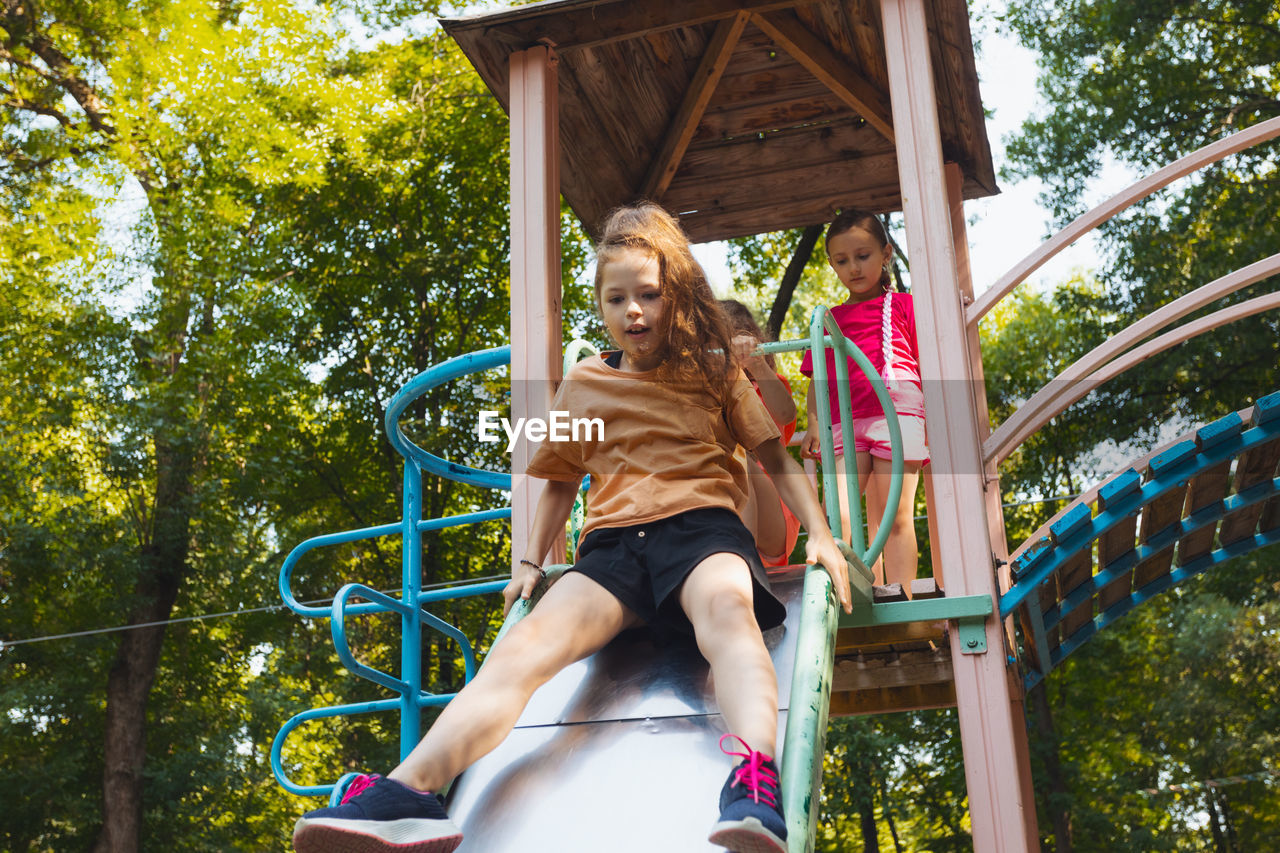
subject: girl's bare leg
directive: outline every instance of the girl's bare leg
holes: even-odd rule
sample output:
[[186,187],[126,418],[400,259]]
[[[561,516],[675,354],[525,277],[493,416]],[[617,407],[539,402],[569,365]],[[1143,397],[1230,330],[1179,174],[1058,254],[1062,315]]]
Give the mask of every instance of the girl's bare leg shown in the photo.
[[637,616],[600,585],[577,572],[567,573],[550,588],[535,608],[492,649],[476,676],[446,707],[407,759],[387,775],[419,790],[438,791],[472,763],[496,747],[510,732],[533,692],[563,668],[599,650],[622,630],[640,623]]
[[739,736],[755,750],[771,755],[776,754],[777,702],[776,674],[753,610],[753,593],[750,570],[742,557],[731,553],[718,553],[705,558],[688,576],[679,592],[679,603],[693,625],[699,649],[710,665],[713,677],[716,699],[730,732]]
[[[847,542],[851,542],[850,533],[852,529],[850,507],[847,483],[844,474],[844,455],[835,456],[835,469],[837,473],[837,483],[841,517],[841,531],[832,531]],[[872,470],[872,458],[868,452],[856,452],[855,457],[858,485],[861,490],[865,492]],[[871,568],[876,572],[877,583],[883,583],[879,562]],[[864,536],[864,546],[870,542]]]
[[[911,582],[916,578],[919,555],[914,522],[915,495],[921,466],[918,462],[904,462],[901,496],[883,552],[882,559],[876,568],[877,582],[902,585],[904,591],[909,595]],[[872,469],[866,484],[868,525],[869,536],[874,535],[883,516],[891,482],[891,461],[875,457],[870,460]]]

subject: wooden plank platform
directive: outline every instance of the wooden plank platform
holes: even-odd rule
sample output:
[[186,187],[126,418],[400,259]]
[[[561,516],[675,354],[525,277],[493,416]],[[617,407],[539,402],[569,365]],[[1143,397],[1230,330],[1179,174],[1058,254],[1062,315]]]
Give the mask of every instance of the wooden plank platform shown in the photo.
[[[1098,571],[1105,571],[1117,568],[1121,559],[1127,557],[1134,552],[1137,526],[1137,514],[1130,514],[1121,520],[1118,525],[1099,538],[1097,550]],[[1132,578],[1132,570],[1123,572],[1099,591],[1097,605],[1099,612],[1104,612],[1121,600],[1128,598],[1131,592]],[[1097,501],[1097,508],[1099,513],[1106,511],[1109,503],[1107,495],[1100,492]]]
[[[1188,485],[1183,513],[1187,517],[1222,504],[1223,499],[1228,490],[1231,461],[1227,460],[1219,465],[1194,477]],[[1217,525],[1213,524],[1190,534],[1179,542],[1177,560],[1180,567],[1210,552],[1213,546]]]
[[[1181,519],[1181,513],[1185,500],[1185,492],[1175,490],[1148,504],[1142,511],[1139,533],[1139,544],[1147,544],[1150,539]],[[1140,562],[1135,569],[1133,582],[1135,591],[1167,574],[1172,566],[1174,547],[1170,545]],[[1153,478],[1148,470],[1147,479]]]
[[[865,627],[845,627],[837,631],[835,668],[831,696],[830,715],[834,717],[955,706],[955,696],[947,625],[944,620]],[[932,579],[917,579],[912,585],[912,599],[922,600],[941,597],[943,593]],[[873,587],[873,601],[878,604],[908,599],[899,584]]]
[[[1237,462],[1233,486],[1237,494],[1274,477],[1280,458],[1280,438],[1248,451],[1240,456]],[[1254,534],[1266,505],[1260,503],[1240,509],[1225,516],[1221,524],[1219,538],[1223,545],[1231,544]]]

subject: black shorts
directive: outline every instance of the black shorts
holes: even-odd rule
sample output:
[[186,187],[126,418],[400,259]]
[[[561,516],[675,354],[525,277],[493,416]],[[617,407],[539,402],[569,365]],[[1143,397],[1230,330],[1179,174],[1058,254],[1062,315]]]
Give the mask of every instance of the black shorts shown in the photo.
[[692,510],[652,522],[626,527],[602,528],[591,531],[580,543],[577,563],[571,568],[599,583],[650,626],[692,634],[692,628],[675,594],[689,573],[706,558],[717,553],[732,553],[741,556],[750,568],[753,582],[753,601],[756,618],[763,631],[783,623],[787,610],[771,592],[753,538],[734,511],[718,508]]

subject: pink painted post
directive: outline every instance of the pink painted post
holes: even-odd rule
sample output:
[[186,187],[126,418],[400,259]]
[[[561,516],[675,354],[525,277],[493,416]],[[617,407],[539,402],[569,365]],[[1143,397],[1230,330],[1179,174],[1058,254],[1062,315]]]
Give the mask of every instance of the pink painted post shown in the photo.
[[[511,418],[547,417],[562,372],[560,239],[559,222],[559,165],[557,61],[551,48],[539,46],[510,55],[511,293]],[[542,482],[523,474],[533,451],[522,439],[512,453],[512,563],[524,557]],[[555,562],[563,560],[563,545],[552,557]],[[547,555],[531,555],[537,561]]]
[[[901,189],[918,322],[923,330],[919,342],[935,499],[933,508],[943,556],[942,577],[948,596],[987,595],[998,598],[986,511],[985,479],[964,314],[943,164],[924,0],[881,0]],[[967,655],[956,631],[951,633],[952,658],[975,850],[985,853],[1027,853],[1039,849],[1033,803],[1028,800],[1024,774],[1030,774],[1018,738],[1025,719],[1014,714],[1015,684],[1006,661],[1007,649],[1001,623],[991,618],[986,625],[987,652]]]
[[[974,294],[963,205],[963,174],[957,163],[946,163],[945,173],[958,281],[962,304],[966,307],[974,302]],[[983,468],[986,516],[991,552],[998,559],[997,582],[1000,593],[1008,590],[1012,582],[997,463],[989,460]],[[1026,727],[1017,723],[1026,719],[1024,690],[1014,677],[1011,689],[1013,706],[1011,713],[1015,723],[1013,731],[1023,797],[1022,802],[1029,805],[1022,811],[1028,838],[1038,839],[1038,828],[1034,802],[1034,792]],[[991,431],[979,334],[975,324],[966,324],[966,333],[969,361],[970,388],[979,438],[984,441]],[[1014,640],[1013,618],[1009,618],[1003,627],[1008,645],[1012,647]]]
[[[963,206],[963,173],[956,163],[947,163],[944,168],[958,284],[961,301],[966,307],[974,302],[974,293],[969,258],[967,234]],[[989,538],[993,553],[1002,562],[997,573],[1001,592],[1007,591],[1011,582],[997,465],[992,461],[984,467],[985,504]],[[974,415],[980,440],[985,441],[991,430],[978,328],[973,324],[967,324],[965,337]]]

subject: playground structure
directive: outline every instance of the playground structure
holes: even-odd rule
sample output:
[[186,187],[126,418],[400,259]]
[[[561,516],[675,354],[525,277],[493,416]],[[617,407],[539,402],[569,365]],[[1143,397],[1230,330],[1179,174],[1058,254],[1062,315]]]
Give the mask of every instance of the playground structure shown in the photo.
[[[1074,501],[1039,533],[1011,552],[1004,538],[998,466],[1019,444],[1088,391],[1156,352],[1227,322],[1280,306],[1280,294],[1266,294],[1150,337],[1225,295],[1280,273],[1280,255],[1273,255],[1176,299],[1079,360],[993,430],[988,420],[977,328],[985,313],[1054,254],[1117,212],[1184,175],[1280,134],[1277,118],[1207,146],[1118,194],[1071,224],[975,299],[969,273],[962,200],[995,191],[963,0],[691,0],[683,4],[562,0],[444,23],[512,117],[512,330],[510,347],[457,358],[407,384],[388,409],[387,434],[405,458],[405,515],[401,522],[310,540],[290,555],[281,574],[281,594],[296,613],[331,619],[338,652],[348,667],[396,694],[379,702],[302,712],[283,727],[272,752],[277,775],[295,793],[337,793],[341,785],[294,786],[282,772],[281,751],[289,730],[308,720],[345,713],[399,710],[402,754],[418,740],[418,711],[449,698],[422,694],[417,655],[424,625],[449,633],[463,644],[469,675],[475,661],[465,638],[423,609],[436,599],[501,590],[502,582],[423,592],[417,563],[423,531],[479,520],[511,518],[513,555],[523,554],[539,484],[521,475],[531,450],[518,444],[509,476],[452,464],[405,441],[396,422],[414,398],[436,383],[511,360],[512,417],[546,417],[561,368],[559,202],[561,194],[588,227],[614,204],[649,196],[678,213],[693,239],[711,240],[827,221],[840,206],[903,211],[917,314],[933,473],[928,506],[936,584],[946,595],[907,602],[877,602],[859,565],[875,553],[852,535],[856,613],[839,618],[823,571],[790,571],[774,579],[790,613],[783,637],[769,641],[780,676],[791,675],[780,697],[784,790],[794,852],[811,848],[827,715],[955,705],[958,709],[975,850],[1039,850],[1022,704],[1023,692],[1099,631],[1153,596],[1232,557],[1280,540],[1280,395],[1272,395],[1151,454]],[[665,728],[670,737],[645,739],[645,749],[688,755],[687,779],[701,783],[708,756],[705,720],[713,714],[693,662],[634,646],[547,684],[492,762],[467,772],[451,796],[451,808],[477,849],[506,849],[477,815],[496,808],[528,842],[538,829],[515,813],[524,791],[587,772],[564,756],[600,756],[584,746],[591,727]],[[339,591],[331,608],[304,608],[290,592],[290,573],[302,554],[314,547],[382,535],[403,536],[405,587],[399,600],[354,583]],[[357,662],[345,643],[345,619],[390,609],[405,625],[401,677],[378,673]],[[512,492],[512,507],[440,520],[420,519],[423,472]],[[658,673],[632,693],[618,692],[617,667],[638,659]],[[528,755],[561,757],[535,784],[519,774],[541,772]],[[654,705],[657,685],[671,688],[678,707]],[[820,315],[807,345],[827,346]],[[886,641],[907,652],[876,657]]]

